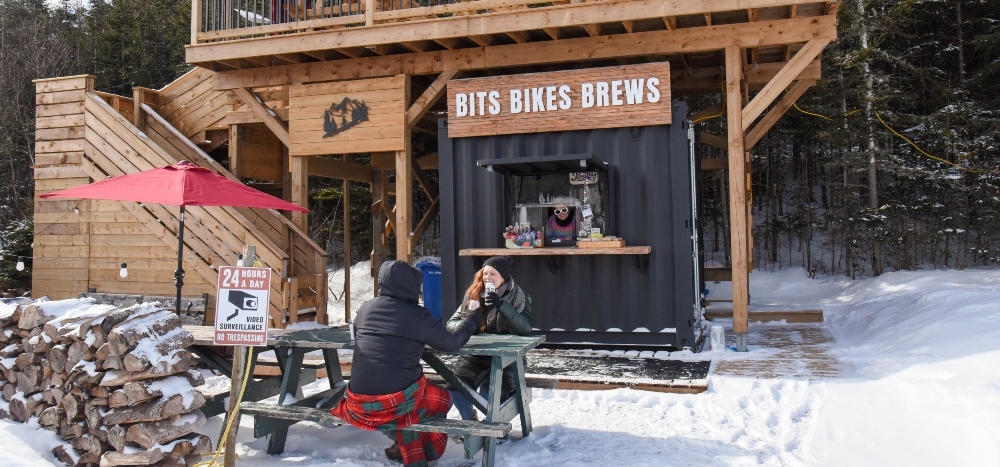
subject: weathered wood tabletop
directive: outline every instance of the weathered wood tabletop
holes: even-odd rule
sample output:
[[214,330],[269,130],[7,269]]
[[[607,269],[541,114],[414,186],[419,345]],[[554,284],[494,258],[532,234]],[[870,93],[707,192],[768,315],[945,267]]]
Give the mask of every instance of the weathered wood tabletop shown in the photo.
[[[482,412],[487,423],[505,423],[520,416],[523,436],[527,436],[532,429],[529,407],[530,391],[526,386],[524,358],[528,352],[544,342],[544,336],[525,336],[490,334],[473,335],[464,347],[452,352],[442,352],[428,347],[421,358],[450,384],[452,389],[460,393]],[[283,400],[298,388],[300,392],[302,383],[300,379],[304,354],[314,349],[323,351],[331,389],[295,402],[291,406],[329,409],[334,406],[344,395],[345,388],[336,350],[353,348],[349,329],[328,327],[300,330],[269,329],[266,347],[274,349],[282,373],[277,406],[288,407]],[[458,378],[450,367],[440,360],[437,354],[473,355],[491,357],[491,365],[487,396],[484,401],[475,388],[470,387]],[[270,435],[267,452],[274,455],[283,452],[288,427],[296,422],[257,416],[255,420],[255,438]],[[224,370],[228,362],[221,360],[206,348],[213,345],[214,328],[209,326],[183,326],[195,336],[194,348],[202,350],[198,355],[207,356],[210,363]],[[470,458],[480,450],[484,450],[483,465],[493,467],[497,444],[488,436],[465,436],[465,457]],[[501,374],[509,368],[515,379],[516,390],[509,399],[503,400]],[[258,353],[253,354],[249,365],[254,366]]]
[[[301,330],[268,329],[267,347],[290,347],[320,349],[350,349],[352,345],[349,329],[329,327]],[[535,348],[544,341],[544,336],[524,336],[493,334],[481,334],[472,336],[466,345],[456,351],[446,353],[461,355],[473,355],[515,357],[523,357],[530,350]],[[210,326],[183,326],[195,336],[195,345],[206,346],[213,345],[214,328]]]

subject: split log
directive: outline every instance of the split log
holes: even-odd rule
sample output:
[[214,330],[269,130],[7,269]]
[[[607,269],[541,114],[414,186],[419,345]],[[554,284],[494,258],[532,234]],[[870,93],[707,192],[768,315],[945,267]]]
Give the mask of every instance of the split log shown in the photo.
[[37,418],[40,417],[43,412],[51,406],[42,400],[38,400],[34,406],[31,412],[32,415]]
[[58,387],[50,387],[42,392],[43,396],[43,400],[47,403],[51,405],[60,405],[62,398],[65,394],[64,390]]
[[68,376],[67,380],[79,387],[82,392],[87,392],[92,385],[97,385],[106,377],[107,373],[96,369],[96,362],[83,361],[74,366]]
[[22,330],[28,330],[37,328],[40,334],[42,331],[42,326],[46,323],[58,317],[47,310],[40,304],[32,304],[26,306],[23,311],[17,324],[18,328]]
[[23,312],[27,305],[17,305],[14,309],[9,311],[5,313],[0,314],[0,328],[12,327],[16,326],[23,314]]
[[102,425],[96,429],[91,431],[90,434],[108,445],[108,428]]
[[5,358],[0,361],[0,370],[3,374],[3,378],[7,381],[11,383],[16,383],[16,368],[15,366],[16,358]]
[[105,378],[99,383],[103,386],[121,386],[128,382],[164,377],[186,372],[194,366],[195,362],[193,355],[190,352],[184,351],[178,353],[179,358],[172,361],[165,362],[161,365],[156,365],[142,371],[136,372],[132,372],[117,370],[111,370],[107,371]]
[[102,412],[98,406],[85,406],[84,413],[86,423],[89,430],[92,431],[100,427],[102,423],[102,419],[103,415]]
[[65,372],[55,372],[50,379],[50,385],[56,387],[63,387],[66,380],[67,376]]
[[23,353],[23,347],[20,345],[10,344],[3,348],[0,352],[0,358],[8,358],[15,357],[22,353]]
[[61,401],[61,406],[63,407],[66,418],[72,421],[82,419],[83,417],[83,404],[73,394],[65,394]]
[[151,316],[161,314],[164,310],[159,307],[154,307],[139,305],[132,305],[132,306],[117,309],[110,312],[105,316],[94,320],[92,324],[91,329],[100,340],[106,342],[108,336],[116,326],[139,322],[145,320]]
[[162,308],[159,313],[149,316],[142,320],[125,323],[115,328],[108,334],[107,339],[112,354],[122,356],[134,349],[140,342],[153,340],[160,336],[166,336],[172,331],[181,327],[182,323],[177,315]]
[[95,353],[95,360],[102,361],[106,359],[111,355],[110,351],[110,347],[105,343],[98,347]]
[[103,420],[105,425],[116,425],[124,423],[131,423],[160,420],[197,409],[205,404],[204,396],[197,390],[185,395],[177,394],[167,397],[165,396],[133,407],[121,407],[112,409],[105,415]]
[[176,328],[166,335],[156,337],[148,342],[144,342],[123,357],[124,368],[129,371],[142,371],[154,364],[168,358],[179,351],[184,350],[194,344],[194,337],[190,332],[181,328]]
[[9,383],[4,386],[2,391],[4,400],[9,401],[13,398],[17,391],[16,384]]
[[17,370],[22,371],[26,368],[30,366],[36,366],[41,360],[44,354],[30,352],[26,352],[21,354],[16,357],[14,362],[14,366]]
[[164,444],[188,434],[206,424],[206,418],[200,410],[195,410],[190,413],[152,422],[144,422],[135,424],[128,428],[126,440],[136,443],[145,448],[149,449],[158,444]]
[[71,440],[71,445],[80,453],[86,452],[97,453],[98,456],[104,452],[109,450],[108,446],[95,437],[88,434]]
[[39,354],[44,355],[53,344],[54,343],[43,334],[33,337],[28,341],[28,345],[25,346],[25,350]]
[[115,425],[116,426],[109,427],[107,431],[107,441],[109,445],[119,452],[124,452],[126,447],[127,426]]
[[90,396],[94,398],[103,398],[107,399],[110,395],[111,391],[109,388],[97,385],[90,387],[88,391]]
[[180,462],[209,452],[212,450],[211,440],[206,436],[198,434],[193,434],[177,440],[164,446],[164,450],[169,449],[169,454],[161,461],[154,465],[161,466],[170,466],[187,465]]
[[163,459],[166,456],[162,450],[142,450],[136,447],[127,447],[124,451],[118,452],[114,451],[110,451],[102,455],[99,466],[104,467],[129,466],[141,466],[153,464]]
[[41,391],[40,383],[41,381],[41,369],[37,366],[29,366],[17,375],[17,389],[26,395],[34,394]]
[[78,341],[70,345],[66,353],[66,367],[73,368],[78,363],[82,361],[94,361],[95,349],[91,347],[84,341]]
[[80,456],[71,445],[67,444],[56,446],[52,451],[53,455],[60,461],[69,466],[76,466],[80,458]]
[[164,394],[161,389],[165,387],[177,387],[186,384],[191,386],[191,391],[196,391],[195,387],[204,385],[205,381],[200,372],[192,370],[159,380],[144,380],[125,383],[122,388],[111,393],[109,397],[109,407],[113,408],[140,404],[154,398],[160,397]]
[[64,440],[77,438],[87,433],[87,429],[84,423],[78,422],[74,422],[67,420],[60,427],[59,434]]
[[121,357],[114,355],[110,355],[102,360],[102,368],[106,370],[119,370],[123,369],[123,365]]
[[24,422],[29,421],[30,415],[26,408],[26,401],[22,395],[18,394],[9,401],[9,409],[11,417],[14,421]]
[[63,409],[57,406],[50,406],[38,416],[39,422],[40,425],[52,431],[57,431],[65,419],[65,413]]

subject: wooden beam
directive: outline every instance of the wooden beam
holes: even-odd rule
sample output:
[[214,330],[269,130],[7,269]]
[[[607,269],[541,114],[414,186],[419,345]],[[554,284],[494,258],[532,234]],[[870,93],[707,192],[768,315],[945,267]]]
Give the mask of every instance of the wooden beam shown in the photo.
[[[411,232],[413,205],[413,192],[412,185],[413,177],[411,173],[412,160],[411,133],[407,127],[404,131],[404,150],[396,152],[396,184],[397,188],[396,197],[396,220],[395,224],[397,244],[396,249],[396,259],[409,262],[412,252],[409,241],[409,236]],[[405,76],[404,88],[406,96],[404,102],[409,102],[410,84],[410,76]]]
[[384,237],[386,229],[385,225],[387,218],[383,209],[383,204],[387,202],[388,196],[385,191],[385,186],[387,183],[387,178],[386,171],[375,171],[373,175],[373,182],[371,187],[373,202],[371,207],[372,221],[372,250],[370,255],[371,273],[374,283],[375,294],[377,295],[378,291],[378,271],[386,257],[386,250],[384,242]]
[[416,247],[423,235],[432,223],[434,219],[438,214],[440,210],[439,198],[434,198],[430,207],[418,224],[409,240],[409,247],[411,251]]
[[555,40],[559,40],[561,36],[561,30],[558,28],[544,28],[543,30],[551,39]]
[[726,84],[726,94],[728,122],[730,223],[730,230],[732,239],[731,256],[734,323],[733,331],[737,334],[748,334],[748,303],[749,299],[748,276],[749,272],[748,261],[749,256],[747,232],[747,165],[745,160],[744,135],[742,104],[743,97],[742,86],[743,64],[741,48],[733,46],[725,48],[727,77]]
[[746,142],[746,148],[749,149],[756,145],[773,126],[793,105],[807,90],[815,84],[815,80],[797,80],[761,120],[747,133]]
[[[707,171],[724,170],[728,169],[728,158],[704,158],[700,159],[700,167],[702,171]],[[706,280],[712,280],[708,279],[706,276]]]
[[412,127],[417,123],[444,94],[446,88],[447,82],[458,74],[458,70],[445,70],[439,75],[416,101],[409,108],[406,113],[406,127]]
[[389,76],[400,74],[436,74],[448,69],[475,70],[639,56],[705,52],[717,50],[730,46],[755,47],[801,43],[817,37],[836,39],[835,18],[825,16],[753,23],[739,23],[700,28],[684,28],[676,30],[651,31],[632,34],[592,37],[430,52],[278,66],[268,68],[266,73],[256,70],[236,70],[215,72],[213,85],[217,91],[242,87],[264,87],[290,84]]
[[701,110],[690,116],[690,120],[695,121],[699,120],[703,118],[715,116],[722,114],[725,108],[724,103],[720,103]]
[[518,43],[525,43],[529,42],[529,38],[526,32],[522,31],[512,31],[505,33],[512,39]]
[[[309,157],[291,157],[289,163],[289,167],[291,174],[291,202],[303,207],[308,207],[308,175]],[[308,232],[308,222],[307,213],[295,211],[291,212],[291,220],[294,225],[304,232]],[[292,290],[293,294],[297,293],[297,290]]]
[[596,37],[601,35],[601,31],[600,24],[586,24],[581,26],[588,34],[588,35],[592,37]]
[[416,159],[412,159],[411,164],[411,168],[416,179],[428,197],[430,199],[434,200],[438,198],[438,193],[425,172],[420,167]]
[[234,88],[233,90],[236,94],[251,110],[282,142],[286,147],[290,147],[291,142],[288,130],[287,124],[278,118],[274,112],[266,107],[252,91],[246,88]]
[[664,23],[668,30],[676,30],[677,28],[677,22],[676,17],[664,17],[663,19]]
[[[395,152],[371,153],[371,168],[374,170],[395,170]],[[438,153],[432,153],[416,159],[416,161],[420,168],[424,170],[438,170]]]
[[[653,0],[632,0],[619,2],[597,2],[575,5],[561,5],[543,8],[531,8],[508,13],[440,18],[431,21],[395,22],[374,25],[359,31],[354,28],[343,28],[201,44],[186,48],[186,62],[194,64],[243,57],[250,50],[267,50],[273,53],[287,53],[322,49],[336,43],[339,47],[360,47],[398,42],[399,38],[420,38],[430,40],[465,37],[472,35],[507,34],[512,31],[536,30],[553,27],[566,27],[699,14],[704,14],[709,27],[712,12],[730,11],[734,9],[732,0],[673,1]],[[740,8],[763,8],[815,2],[807,0],[741,0]],[[250,44],[268,44],[259,46]]]
[[[344,178],[343,183],[343,221],[344,229],[343,234],[344,256],[344,278],[343,283],[344,291],[343,295],[344,299],[345,322],[351,322],[351,268],[352,264],[351,257],[351,225],[350,180]],[[349,163],[345,154],[345,163]]]
[[800,49],[796,54],[782,69],[747,105],[742,112],[742,129],[746,130],[763,112],[822,51],[825,46],[829,43],[831,39],[813,39]]
[[704,15],[706,26],[712,26],[712,16],[711,12],[705,12]]
[[701,131],[699,137],[700,142],[709,146],[719,149],[724,150],[728,150],[729,147],[727,139],[722,137],[717,136],[704,131]]
[[311,175],[369,183],[373,182],[372,168],[370,166],[337,160],[319,157],[312,157],[308,167],[309,176]]

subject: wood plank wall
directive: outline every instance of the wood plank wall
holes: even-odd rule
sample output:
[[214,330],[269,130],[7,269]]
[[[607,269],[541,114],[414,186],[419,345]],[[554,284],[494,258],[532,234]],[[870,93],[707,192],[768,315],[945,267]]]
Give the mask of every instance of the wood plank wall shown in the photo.
[[[87,92],[93,90],[94,80],[93,76],[74,76],[64,78],[36,81],[36,97],[35,190],[34,209],[35,213],[32,282],[32,292],[37,297],[47,295],[53,299],[70,298],[87,289],[89,283],[90,205],[88,201],[63,200],[40,200],[42,194],[91,183],[81,166],[84,150],[84,99]],[[79,214],[74,213],[74,208],[79,208]]]
[[[89,142],[85,121],[86,93],[94,90],[94,78],[89,75],[36,81],[36,161],[34,173],[35,183],[35,241],[32,291],[35,296],[47,295],[54,299],[72,298],[91,288],[110,293],[174,295],[173,272],[176,267],[176,252],[153,232],[121,202],[92,200],[40,200],[41,194],[87,184],[93,181],[84,165],[98,152],[104,138],[91,129]],[[186,270],[184,296],[196,296],[206,293],[214,294],[215,283]],[[120,278],[119,271],[121,262],[129,263],[127,278]],[[209,307],[214,309],[214,300],[210,300]]]

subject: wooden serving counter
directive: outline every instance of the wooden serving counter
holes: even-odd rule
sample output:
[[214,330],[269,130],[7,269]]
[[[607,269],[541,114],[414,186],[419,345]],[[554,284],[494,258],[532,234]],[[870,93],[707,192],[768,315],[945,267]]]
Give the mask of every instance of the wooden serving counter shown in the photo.
[[606,248],[549,247],[516,249],[504,248],[483,248],[463,249],[459,251],[459,256],[465,256],[469,257],[480,256],[496,256],[500,255],[521,256],[564,256],[587,255],[647,255],[651,253],[651,246],[626,246],[628,247]]

